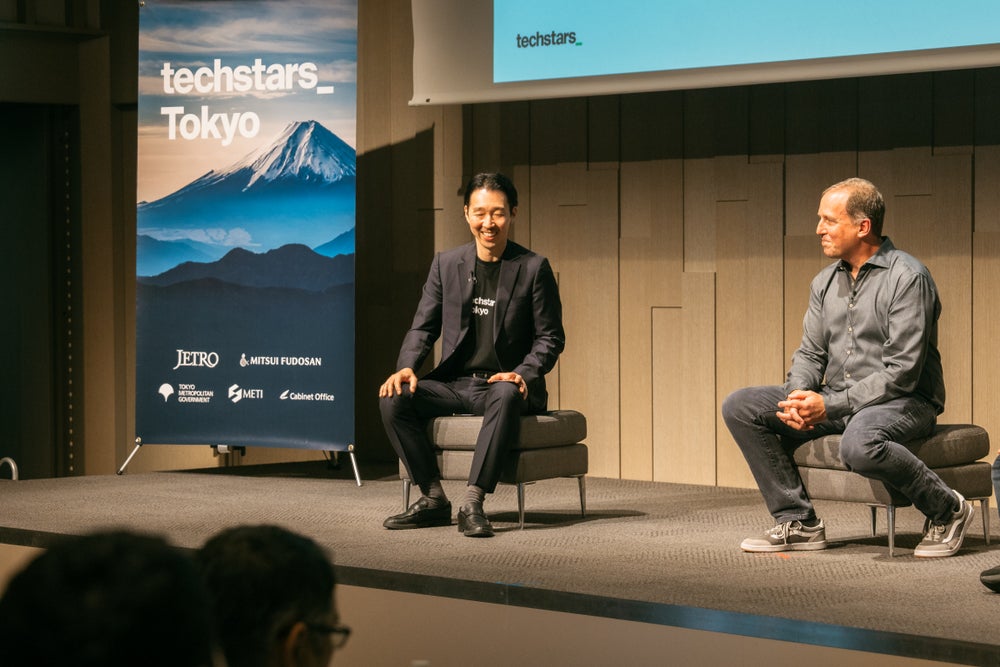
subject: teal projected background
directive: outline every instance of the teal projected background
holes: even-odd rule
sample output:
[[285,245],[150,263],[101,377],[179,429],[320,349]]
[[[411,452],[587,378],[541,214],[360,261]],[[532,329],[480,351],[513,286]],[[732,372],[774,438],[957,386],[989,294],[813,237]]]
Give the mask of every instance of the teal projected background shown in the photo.
[[1000,3],[995,0],[907,0],[903,2],[872,2],[868,0],[843,0],[835,4],[786,0],[673,0],[661,3],[644,0],[494,0],[493,79],[495,83],[718,67],[943,49],[1000,43]]

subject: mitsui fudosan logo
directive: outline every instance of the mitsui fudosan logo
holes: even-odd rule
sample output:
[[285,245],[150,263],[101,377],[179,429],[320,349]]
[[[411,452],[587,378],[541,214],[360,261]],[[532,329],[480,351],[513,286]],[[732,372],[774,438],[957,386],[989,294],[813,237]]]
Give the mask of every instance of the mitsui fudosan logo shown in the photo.
[[583,42],[579,40],[575,31],[563,32],[553,30],[546,33],[537,30],[534,34],[516,34],[516,40],[517,48],[533,48],[566,45],[582,46]]

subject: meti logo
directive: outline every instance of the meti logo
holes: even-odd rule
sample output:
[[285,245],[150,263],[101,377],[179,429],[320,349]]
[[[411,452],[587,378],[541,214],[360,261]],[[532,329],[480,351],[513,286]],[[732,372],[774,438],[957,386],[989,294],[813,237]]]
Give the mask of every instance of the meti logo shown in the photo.
[[181,367],[202,367],[215,368],[219,362],[219,355],[215,352],[187,351],[178,348],[177,353],[177,363],[173,369],[175,370]]
[[263,389],[246,389],[242,388],[237,384],[232,384],[228,390],[228,396],[233,403],[237,403],[244,399],[263,399]]
[[569,45],[582,46],[583,42],[578,40],[575,31],[565,32],[558,32],[554,30],[547,33],[543,33],[539,31],[532,35],[523,35],[519,33],[516,36],[516,42],[517,48],[531,48],[564,45]]

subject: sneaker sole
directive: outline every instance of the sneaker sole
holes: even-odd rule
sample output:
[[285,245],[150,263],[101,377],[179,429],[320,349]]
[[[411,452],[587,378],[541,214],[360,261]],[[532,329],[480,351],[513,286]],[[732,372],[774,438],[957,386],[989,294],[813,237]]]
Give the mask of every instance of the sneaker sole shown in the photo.
[[813,551],[822,550],[827,547],[827,541],[814,542],[791,544],[769,545],[751,545],[741,544],[741,549],[746,552],[751,553],[771,553],[793,551]]

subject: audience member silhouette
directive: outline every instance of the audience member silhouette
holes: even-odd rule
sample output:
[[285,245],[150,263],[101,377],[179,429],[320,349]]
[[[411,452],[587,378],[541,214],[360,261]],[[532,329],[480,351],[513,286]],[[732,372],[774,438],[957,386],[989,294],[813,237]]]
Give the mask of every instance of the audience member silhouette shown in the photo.
[[208,597],[193,560],[160,537],[117,530],[61,539],[29,563],[11,579],[0,601],[0,665],[7,667],[208,667],[213,664],[212,627]]
[[340,624],[335,601],[335,574],[330,558],[313,540],[277,526],[257,525],[229,528],[209,539],[196,555],[214,605],[217,633],[229,667],[306,667],[329,664],[335,650],[345,643],[351,631]]

